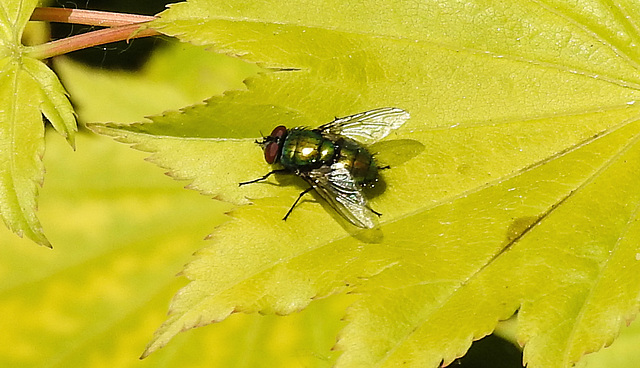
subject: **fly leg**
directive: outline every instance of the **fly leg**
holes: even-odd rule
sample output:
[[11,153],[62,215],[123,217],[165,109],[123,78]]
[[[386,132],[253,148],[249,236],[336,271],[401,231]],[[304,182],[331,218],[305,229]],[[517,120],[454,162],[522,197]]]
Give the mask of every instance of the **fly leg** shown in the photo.
[[270,175],[274,174],[283,173],[288,173],[288,170],[284,169],[279,169],[281,170],[274,170],[259,178],[249,181],[239,183],[239,186],[242,186],[248,184],[254,183],[267,179]]
[[285,215],[283,219],[285,221],[291,213],[294,208],[298,203],[303,196],[310,191],[313,190],[313,187],[310,187],[301,192],[298,197],[294,203]]
[[382,213],[380,213],[367,206],[368,209],[372,212],[379,217],[383,216],[382,215]]

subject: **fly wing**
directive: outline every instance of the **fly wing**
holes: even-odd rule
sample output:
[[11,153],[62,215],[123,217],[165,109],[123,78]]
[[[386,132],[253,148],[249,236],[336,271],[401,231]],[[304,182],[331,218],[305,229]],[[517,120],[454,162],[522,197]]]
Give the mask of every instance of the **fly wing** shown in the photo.
[[300,174],[332,208],[354,225],[363,228],[373,228],[376,224],[376,215],[367,205],[367,203],[359,187],[348,170],[344,168],[334,168],[326,166]]
[[410,117],[410,113],[398,108],[387,107],[368,111],[341,118],[337,118],[331,122],[320,126],[318,129],[325,133],[337,135],[342,135],[364,144],[371,144],[376,142],[387,136],[391,130],[396,129],[403,125]]

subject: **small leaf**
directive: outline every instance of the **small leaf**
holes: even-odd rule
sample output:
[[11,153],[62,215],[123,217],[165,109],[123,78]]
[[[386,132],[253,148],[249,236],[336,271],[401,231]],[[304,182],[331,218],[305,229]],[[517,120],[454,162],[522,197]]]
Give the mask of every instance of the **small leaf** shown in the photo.
[[38,84],[40,95],[41,106],[40,108],[42,113],[52,125],[56,131],[66,138],[71,145],[74,146],[74,135],[77,130],[74,113],[67,96],[66,91],[53,71],[40,61],[30,58],[23,58],[24,69]]
[[[611,4],[593,0],[574,5],[521,1],[410,2],[379,1],[318,3],[299,0],[283,8],[266,1],[251,5],[238,1],[193,0],[173,5],[154,23],[162,32],[256,62],[270,69],[247,82],[249,90],[210,99],[206,103],[129,126],[103,125],[92,128],[152,153],[150,159],[202,192],[243,206],[230,213],[234,219],[212,233],[212,245],[200,251],[182,273],[191,281],[172,301],[169,318],[156,334],[145,355],[161,347],[182,330],[222,320],[235,312],[288,314],[306,307],[313,300],[344,291],[355,291],[362,297],[348,312],[349,325],[341,333],[337,347],[343,351],[338,367],[436,367],[464,354],[472,342],[492,332],[498,321],[509,318],[518,310],[518,339],[524,346],[525,362],[532,367],[569,367],[587,353],[610,343],[626,321],[636,316],[640,291],[638,241],[640,109],[636,102],[640,96],[638,6],[630,3]],[[316,126],[343,116],[387,105],[409,110],[412,118],[389,139],[414,140],[426,149],[397,167],[383,172],[386,190],[370,202],[382,215],[379,229],[368,231],[353,230],[313,195],[298,205],[285,223],[281,219],[304,186],[293,178],[278,176],[264,183],[238,187],[236,183],[260,177],[270,170],[252,139],[280,124]]]
[[53,72],[43,62],[21,55],[25,48],[19,42],[25,26],[38,1],[33,0],[27,1],[11,0],[0,5],[0,66],[0,213],[6,225],[20,236],[25,235],[40,245],[51,246],[44,234],[36,214],[38,186],[43,184],[44,168],[41,161],[44,154],[44,129],[42,121],[42,114],[51,122],[55,129],[73,145],[76,128],[72,107],[61,84]]

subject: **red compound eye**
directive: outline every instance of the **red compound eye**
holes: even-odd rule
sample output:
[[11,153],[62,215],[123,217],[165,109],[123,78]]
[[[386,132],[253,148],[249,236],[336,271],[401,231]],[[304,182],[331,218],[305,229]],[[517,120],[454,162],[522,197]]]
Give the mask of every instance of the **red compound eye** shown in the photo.
[[279,144],[276,142],[268,142],[264,149],[264,154],[266,162],[270,164],[273,164],[276,160],[279,150]]
[[281,125],[282,126],[278,126],[271,132],[270,137],[275,138],[280,138],[284,136],[287,132],[287,128]]
[[287,128],[281,125],[276,127],[271,133],[270,136],[265,139],[266,146],[264,146],[264,151],[265,159],[267,163],[272,164],[277,161],[280,149],[280,145],[284,137],[287,133]]

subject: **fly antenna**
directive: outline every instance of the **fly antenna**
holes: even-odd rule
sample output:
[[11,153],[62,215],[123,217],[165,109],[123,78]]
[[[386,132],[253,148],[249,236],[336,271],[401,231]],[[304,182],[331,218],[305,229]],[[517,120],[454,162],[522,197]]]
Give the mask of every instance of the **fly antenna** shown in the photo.
[[257,139],[255,141],[256,144],[263,144],[265,140],[265,137],[261,131],[261,130],[259,131],[262,138],[262,142]]

